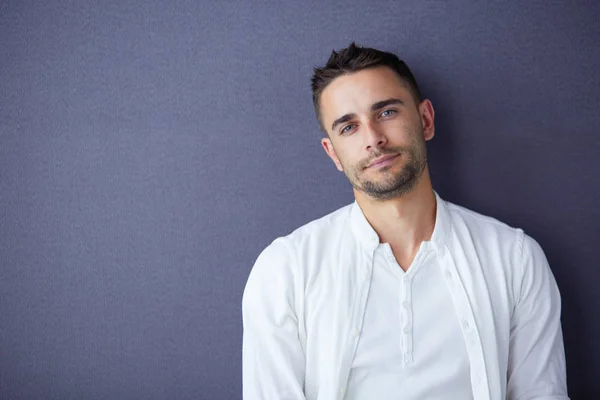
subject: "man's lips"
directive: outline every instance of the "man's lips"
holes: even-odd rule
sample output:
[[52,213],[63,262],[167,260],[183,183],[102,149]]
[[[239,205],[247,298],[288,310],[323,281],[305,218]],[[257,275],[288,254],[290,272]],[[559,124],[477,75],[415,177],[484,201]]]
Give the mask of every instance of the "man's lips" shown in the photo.
[[368,168],[377,167],[381,167],[387,165],[395,160],[398,155],[399,154],[394,154],[396,155],[388,155],[380,157],[372,161],[367,167]]

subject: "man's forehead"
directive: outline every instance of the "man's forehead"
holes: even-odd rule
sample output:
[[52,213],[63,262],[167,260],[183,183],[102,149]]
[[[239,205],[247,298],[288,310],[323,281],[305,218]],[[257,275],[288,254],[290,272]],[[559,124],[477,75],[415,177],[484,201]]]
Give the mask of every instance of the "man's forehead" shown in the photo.
[[405,98],[410,95],[408,85],[398,77],[397,73],[386,67],[377,67],[343,75],[333,80],[322,92],[320,102],[321,110],[325,124],[342,115],[349,113],[356,113],[369,110],[374,103],[391,98]]

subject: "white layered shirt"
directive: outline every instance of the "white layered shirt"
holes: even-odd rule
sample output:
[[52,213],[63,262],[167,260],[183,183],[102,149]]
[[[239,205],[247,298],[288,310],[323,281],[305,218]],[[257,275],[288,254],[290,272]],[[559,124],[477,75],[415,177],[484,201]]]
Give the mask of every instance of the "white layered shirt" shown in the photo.
[[[372,324],[365,315],[372,285],[377,250],[382,244],[356,202],[298,229],[288,236],[277,239],[260,254],[250,274],[243,296],[243,392],[245,400],[274,399],[341,400],[359,393],[361,386],[356,375],[361,357],[359,343],[363,332],[368,332]],[[444,201],[436,193],[437,207],[435,228],[431,240],[423,242],[419,251],[428,257],[443,279],[464,343],[468,360],[471,393],[474,400],[567,400],[564,353],[560,320],[560,295],[542,249],[531,237],[498,221]],[[415,380],[417,385],[437,385],[436,373],[443,366],[431,360],[431,380]],[[400,391],[390,398],[404,399]],[[422,339],[413,335],[412,344]],[[446,345],[455,345],[456,338]]]
[[461,328],[444,276],[433,251],[429,248],[428,243],[423,243],[408,270],[404,272],[398,264],[389,244],[381,243],[375,251],[372,276],[361,330],[345,393],[345,400],[375,399],[380,400],[445,400],[452,399],[473,400],[468,354]]

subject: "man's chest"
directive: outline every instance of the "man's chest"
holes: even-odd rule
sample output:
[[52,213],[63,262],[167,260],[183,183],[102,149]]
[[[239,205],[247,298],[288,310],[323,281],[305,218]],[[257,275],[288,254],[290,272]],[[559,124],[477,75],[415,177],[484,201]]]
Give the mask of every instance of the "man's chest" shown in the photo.
[[404,398],[455,398],[467,399],[471,397],[470,369],[467,349],[461,327],[461,321],[455,309],[444,277],[435,257],[430,254],[420,254],[406,273],[402,271],[388,248],[384,246],[375,253],[372,279],[364,314],[360,336],[353,360],[348,382],[348,398],[363,398],[367,393],[383,399],[390,393],[402,393]]

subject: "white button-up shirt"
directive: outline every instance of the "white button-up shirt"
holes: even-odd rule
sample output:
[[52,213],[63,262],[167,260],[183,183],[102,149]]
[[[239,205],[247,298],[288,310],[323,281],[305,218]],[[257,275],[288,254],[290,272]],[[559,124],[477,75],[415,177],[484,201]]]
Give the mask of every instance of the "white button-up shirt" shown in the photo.
[[408,270],[404,272],[398,264],[388,243],[382,243],[375,249],[373,272],[361,332],[350,373],[344,399],[349,400],[375,399],[382,400],[420,400],[447,400],[452,399],[473,400],[468,354],[462,328],[435,253],[430,247],[428,242],[423,242]]
[[[361,331],[371,284],[375,251],[379,245],[379,239],[356,202],[298,229],[286,237],[278,238],[260,254],[250,274],[243,296],[243,393],[246,400],[263,399],[284,400],[289,399],[340,400],[344,398]],[[431,240],[426,242],[436,257],[458,317],[468,353],[473,399],[478,400],[567,400],[564,351],[560,321],[560,295],[542,249],[531,237],[498,221],[444,201],[436,195],[437,203],[436,222]]]

